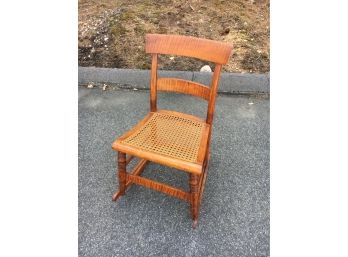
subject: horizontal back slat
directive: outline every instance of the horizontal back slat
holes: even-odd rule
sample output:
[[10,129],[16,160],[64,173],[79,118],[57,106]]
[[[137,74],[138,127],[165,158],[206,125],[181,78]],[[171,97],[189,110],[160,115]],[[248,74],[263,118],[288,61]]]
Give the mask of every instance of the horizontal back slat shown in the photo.
[[188,94],[202,98],[208,101],[209,101],[210,93],[210,88],[204,85],[197,83],[191,81],[173,78],[161,78],[157,80],[157,90],[166,91],[170,91],[180,93]]
[[223,64],[227,64],[232,49],[232,45],[225,43],[211,40],[192,37],[186,36],[172,35],[152,34],[146,34],[146,53],[170,54],[175,55],[183,56],[192,57],[216,63]]

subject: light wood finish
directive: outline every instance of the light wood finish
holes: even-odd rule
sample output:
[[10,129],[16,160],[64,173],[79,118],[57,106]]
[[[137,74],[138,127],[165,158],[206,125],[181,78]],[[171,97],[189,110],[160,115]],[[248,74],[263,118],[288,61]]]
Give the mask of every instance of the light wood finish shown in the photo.
[[211,125],[207,124],[206,123],[207,128],[209,128],[202,132],[202,139],[204,139],[205,140],[201,140],[201,145],[200,145],[198,154],[197,159],[197,163],[202,164],[204,164],[205,159],[206,161],[206,155],[208,151],[209,153],[209,137],[211,133]]
[[194,229],[197,225],[198,219],[198,211],[199,205],[198,207],[199,199],[199,192],[200,194],[199,185],[199,181],[201,176],[199,176],[195,174],[190,174],[189,183],[190,187],[191,203],[191,213],[193,221],[194,221],[193,224]]
[[208,158],[205,161],[202,175],[200,176],[199,187],[200,191],[199,191],[198,208],[199,209],[202,197],[204,191],[205,185],[207,174],[208,169],[207,168],[209,164],[209,161],[210,157],[208,154]]
[[183,56],[192,57],[216,63],[223,64],[227,63],[232,49],[232,45],[226,43],[205,39],[186,36],[173,35],[153,34],[147,34],[146,37],[146,48],[145,46],[146,53],[167,54]]
[[127,175],[127,179],[131,182],[152,189],[156,190],[180,199],[183,200],[190,202],[191,195],[188,193],[182,190],[154,181],[151,180],[143,177],[132,175]]
[[150,108],[151,112],[155,112],[157,109],[157,69],[158,55],[156,54],[152,54],[152,64],[151,69],[150,94]]
[[126,154],[122,152],[118,152],[118,169],[119,187],[119,191],[115,194],[114,195],[112,199],[115,201],[121,196],[125,194],[126,186],[126,164]]
[[[137,125],[113,142],[112,148],[118,152],[119,190],[111,197],[114,201],[124,194],[127,188],[133,184],[141,185],[189,202],[193,221],[193,227],[197,227],[200,206],[205,185],[210,155],[210,144],[217,91],[222,65],[227,62],[232,50],[232,45],[215,41],[190,37],[171,35],[147,34],[146,39],[146,52],[152,54],[150,104],[150,112]],[[172,78],[157,78],[158,54],[172,54],[198,58],[216,63],[210,87],[194,82]],[[157,109],[157,90],[181,93],[196,96],[208,101],[207,115],[205,120],[195,116],[173,111]],[[150,161],[175,168],[189,173],[189,181],[190,191],[186,192],[180,189],[157,182],[140,176],[146,165]],[[134,156],[141,159],[131,173],[126,173],[126,167]],[[131,155],[126,160],[126,154]]]
[[[141,172],[142,173],[146,166],[149,162],[148,160],[143,159],[142,158],[134,168],[132,172],[130,172],[130,174],[136,176],[140,176]],[[126,189],[133,183],[127,179],[126,184]]]
[[211,85],[211,89],[210,94],[208,107],[207,116],[206,122],[209,124],[212,124],[214,112],[215,110],[215,104],[218,86],[221,70],[221,65],[216,65],[214,71],[212,80]]
[[[130,174],[137,176],[141,176],[140,175],[145,168],[148,163],[148,161],[143,159],[141,159]],[[112,200],[115,201],[121,196],[122,192],[119,190],[113,195]],[[128,181],[126,176],[126,181],[125,190],[127,190],[132,183],[129,179]]]
[[202,98],[205,100],[209,101],[210,95],[210,88],[206,86],[199,83],[194,82],[186,80],[173,78],[159,78],[157,81],[157,90],[162,91],[170,91],[180,93],[188,94]]
[[200,119],[191,115],[165,110],[160,110],[157,112],[150,112],[148,116],[126,134],[115,141],[111,147],[115,150],[125,152],[131,155],[137,156],[144,159],[192,173],[201,174],[204,160],[204,156],[207,146],[207,135],[209,135],[210,126]]

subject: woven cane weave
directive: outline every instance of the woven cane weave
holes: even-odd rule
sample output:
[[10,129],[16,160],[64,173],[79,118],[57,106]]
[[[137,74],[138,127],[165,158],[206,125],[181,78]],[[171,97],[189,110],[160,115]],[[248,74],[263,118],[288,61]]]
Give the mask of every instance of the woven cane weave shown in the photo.
[[155,112],[151,117],[143,126],[127,138],[122,141],[122,143],[144,150],[190,162],[196,162],[203,131],[206,123],[165,113],[159,113]]

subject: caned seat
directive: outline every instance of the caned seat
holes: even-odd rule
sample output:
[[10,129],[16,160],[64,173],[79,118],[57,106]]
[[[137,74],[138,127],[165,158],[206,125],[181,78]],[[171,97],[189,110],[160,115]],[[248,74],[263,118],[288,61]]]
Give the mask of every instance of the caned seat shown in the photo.
[[[118,152],[117,158],[119,190],[115,192],[112,198],[114,202],[121,196],[125,195],[126,190],[133,184],[140,185],[189,202],[193,221],[193,227],[197,227],[199,209],[206,179],[208,163],[210,158],[210,145],[216,96],[222,65],[227,63],[232,49],[231,45],[224,43],[210,40],[191,37],[174,35],[146,34],[146,52],[152,55],[150,90],[150,111],[143,120],[134,127],[113,142],[112,148]],[[196,82],[174,78],[158,78],[157,73],[158,54],[169,54],[196,58],[216,63],[215,65],[210,87]],[[166,91],[187,94],[200,98],[208,102],[207,114],[205,120],[192,115],[173,111],[157,109],[157,91]],[[190,190],[189,192],[140,176],[149,161],[178,169],[188,173]],[[135,156],[140,160],[131,172],[127,172],[126,167]]]
[[112,146],[114,150],[122,151],[127,154],[138,156],[145,159],[189,172],[200,174],[202,171],[204,158],[207,146],[210,127],[206,122],[194,116],[190,115],[171,111],[160,110],[156,112],[151,112],[140,122],[132,129],[116,140]]

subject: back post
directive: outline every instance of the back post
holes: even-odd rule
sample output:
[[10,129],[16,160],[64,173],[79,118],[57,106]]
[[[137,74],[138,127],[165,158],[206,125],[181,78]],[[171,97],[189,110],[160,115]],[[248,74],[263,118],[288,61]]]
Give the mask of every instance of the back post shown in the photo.
[[215,108],[215,104],[217,92],[220,76],[222,65],[220,64],[215,64],[215,67],[211,83],[210,90],[210,96],[208,106],[206,122],[207,123],[211,125],[212,125],[214,112]]
[[151,88],[150,91],[150,108],[151,112],[156,112],[157,110],[157,74],[158,58],[158,54],[154,53],[152,55],[151,78],[150,83]]

